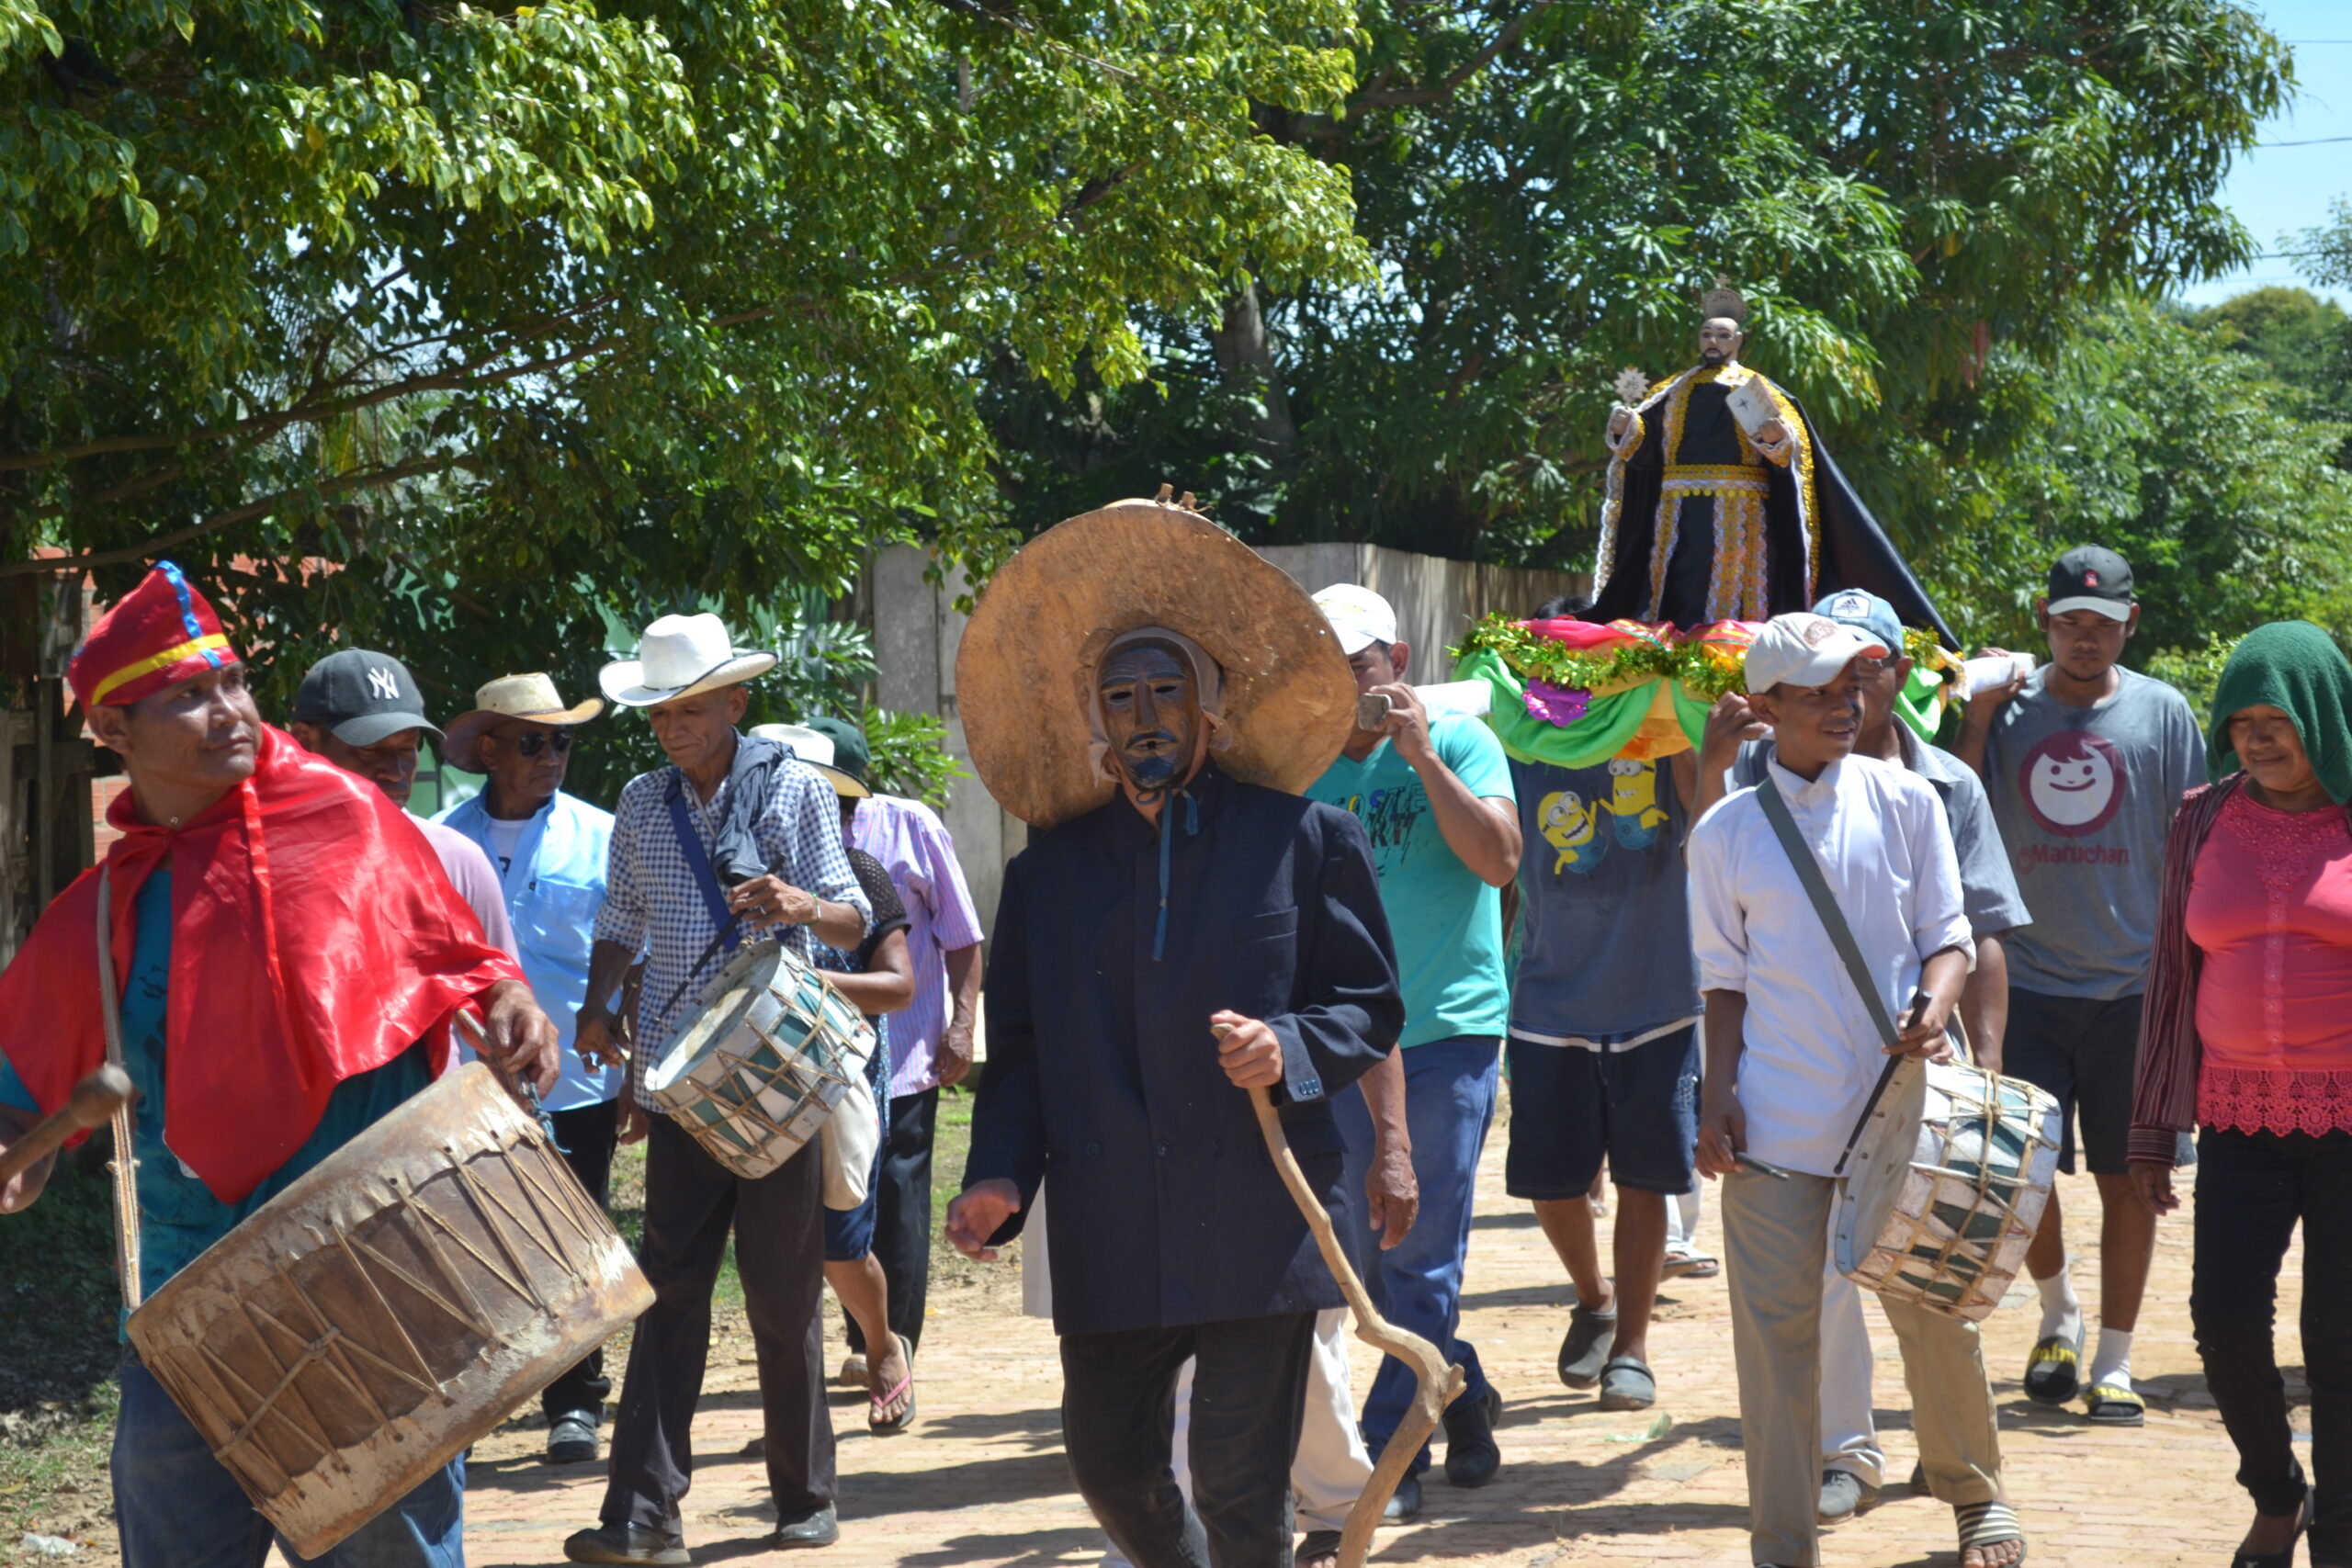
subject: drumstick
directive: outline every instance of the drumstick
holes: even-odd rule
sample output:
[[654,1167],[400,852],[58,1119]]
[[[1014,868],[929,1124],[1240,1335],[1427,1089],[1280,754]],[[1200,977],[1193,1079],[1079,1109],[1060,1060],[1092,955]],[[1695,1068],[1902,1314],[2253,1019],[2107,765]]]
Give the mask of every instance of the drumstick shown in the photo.
[[119,1066],[107,1062],[77,1083],[65,1104],[18,1138],[0,1158],[0,1186],[63,1145],[69,1138],[108,1121],[136,1092],[128,1073]]
[[[1833,1178],[1841,1177],[1855,1145],[1900,1066],[1908,1057],[1900,1054],[1891,1054],[1860,1116],[1833,1172]],[[1915,992],[1905,1010],[1906,1020],[1904,1028],[1916,1027],[1931,998],[1924,988],[1915,988]]]

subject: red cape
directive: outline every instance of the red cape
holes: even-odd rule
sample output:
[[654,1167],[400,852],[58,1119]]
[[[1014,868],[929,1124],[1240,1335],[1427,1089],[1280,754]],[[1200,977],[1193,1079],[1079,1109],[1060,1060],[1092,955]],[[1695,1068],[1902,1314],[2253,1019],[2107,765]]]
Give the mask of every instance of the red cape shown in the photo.
[[[243,1200],[309,1139],[338,1082],[391,1061],[420,1039],[429,1040],[440,1070],[451,1013],[500,980],[524,978],[519,965],[485,942],[477,919],[453,888],[427,839],[378,789],[307,751],[281,731],[265,727],[254,775],[176,832],[136,821],[128,791],[114,801],[107,819],[125,835],[109,849],[113,954],[119,984],[131,972],[137,889],[169,857],[173,908],[164,1118],[173,1150],[223,1202]],[[0,1049],[45,1111],[54,1111],[105,1055],[95,937],[98,873],[87,871],[51,905],[0,979]]]

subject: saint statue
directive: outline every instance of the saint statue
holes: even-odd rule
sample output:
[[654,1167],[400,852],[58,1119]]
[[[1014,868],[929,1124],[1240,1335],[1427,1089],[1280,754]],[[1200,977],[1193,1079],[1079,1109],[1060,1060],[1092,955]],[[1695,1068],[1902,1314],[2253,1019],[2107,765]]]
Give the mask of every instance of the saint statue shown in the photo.
[[1837,466],[1792,394],[1739,362],[1747,308],[1738,292],[1720,281],[1700,297],[1699,364],[1655,389],[1631,369],[1617,381],[1621,400],[1606,429],[1610,453],[1595,581],[1600,586],[1591,618],[1668,622],[1684,628],[1723,620],[1763,621],[1778,614],[1808,609],[1823,596],[1847,587],[1869,590],[1888,601],[1907,624],[1951,637],[1927,594]]

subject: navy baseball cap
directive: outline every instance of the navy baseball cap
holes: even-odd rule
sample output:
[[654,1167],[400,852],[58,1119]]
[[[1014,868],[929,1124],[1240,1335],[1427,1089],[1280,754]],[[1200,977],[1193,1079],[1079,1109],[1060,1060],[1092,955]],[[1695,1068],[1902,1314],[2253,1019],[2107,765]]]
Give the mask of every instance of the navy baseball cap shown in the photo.
[[1888,649],[1889,659],[1902,658],[1905,648],[1903,625],[1890,603],[1872,593],[1858,589],[1845,589],[1826,596],[1812,608],[1814,614],[1865,631]]

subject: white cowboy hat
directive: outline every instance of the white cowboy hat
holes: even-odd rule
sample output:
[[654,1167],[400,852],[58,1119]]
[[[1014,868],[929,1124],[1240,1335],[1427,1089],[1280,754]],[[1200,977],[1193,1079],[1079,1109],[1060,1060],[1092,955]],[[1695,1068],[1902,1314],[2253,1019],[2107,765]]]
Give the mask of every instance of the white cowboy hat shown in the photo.
[[754,679],[773,668],[778,661],[774,652],[736,650],[721,620],[714,614],[664,616],[651,623],[641,637],[638,659],[616,660],[605,666],[597,678],[605,696],[622,706],[642,707]]
[[873,791],[852,774],[833,765],[836,751],[832,738],[810,728],[796,724],[768,723],[752,727],[750,733],[755,737],[783,743],[791,749],[797,760],[824,776],[839,796],[848,799],[869,798]]
[[469,773],[484,772],[480,754],[480,741],[496,724],[511,718],[556,727],[570,727],[586,723],[603,713],[604,700],[593,697],[565,707],[551,678],[541,671],[500,677],[481,686],[476,693],[477,706],[451,720],[446,729],[442,755],[447,763]]

